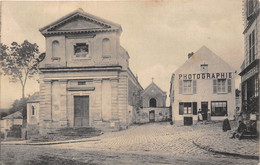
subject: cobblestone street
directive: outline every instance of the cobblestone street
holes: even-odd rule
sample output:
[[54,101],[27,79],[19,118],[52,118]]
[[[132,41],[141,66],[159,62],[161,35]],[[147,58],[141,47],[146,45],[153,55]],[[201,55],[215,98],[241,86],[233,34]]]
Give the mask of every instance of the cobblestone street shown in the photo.
[[[4,146],[4,150],[22,148],[30,152],[30,147],[34,147],[33,151],[36,157],[39,157],[36,150],[41,151],[41,155],[63,158],[80,162],[89,163],[90,160],[94,164],[257,164],[257,160],[249,159],[245,159],[237,157],[215,154],[199,148],[193,144],[193,140],[201,141],[201,137],[205,137],[209,140],[213,132],[220,133],[221,131],[220,123],[214,124],[187,126],[173,126],[168,123],[153,123],[139,126],[136,125],[129,128],[130,129],[118,132],[114,132],[106,133],[101,136],[93,138],[97,141],[92,141],[68,144],[62,144],[42,146],[11,146],[13,147]],[[242,153],[243,148],[248,151],[248,146],[243,146],[243,144],[251,146],[250,151],[258,153],[257,148],[257,142],[245,140],[241,141],[240,147]],[[221,140],[225,140],[228,136],[219,135]],[[216,141],[217,145],[221,141]]]

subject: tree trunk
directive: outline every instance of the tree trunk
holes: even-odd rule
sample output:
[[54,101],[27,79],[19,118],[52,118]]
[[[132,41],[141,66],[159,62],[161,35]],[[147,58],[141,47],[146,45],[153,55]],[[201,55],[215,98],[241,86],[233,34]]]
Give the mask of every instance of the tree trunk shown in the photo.
[[25,89],[25,85],[22,85],[22,97],[24,101],[25,95],[24,93]]

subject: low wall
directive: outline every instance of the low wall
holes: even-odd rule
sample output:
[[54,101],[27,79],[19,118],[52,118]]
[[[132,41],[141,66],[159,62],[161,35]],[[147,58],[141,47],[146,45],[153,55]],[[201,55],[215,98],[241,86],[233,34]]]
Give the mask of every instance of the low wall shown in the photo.
[[149,117],[149,113],[152,111],[154,111],[154,118],[155,116],[154,120],[155,122],[168,121],[170,118],[170,109],[169,107],[159,108],[154,107],[156,108],[154,108],[150,107],[148,108],[144,108],[139,110],[139,111],[136,115],[136,123],[146,123],[151,122]]

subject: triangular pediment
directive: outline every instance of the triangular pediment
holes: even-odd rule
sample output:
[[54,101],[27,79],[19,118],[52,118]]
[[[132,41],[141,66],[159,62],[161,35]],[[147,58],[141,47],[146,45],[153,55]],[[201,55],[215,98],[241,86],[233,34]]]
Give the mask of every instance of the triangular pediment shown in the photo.
[[117,24],[111,22],[95,16],[85,12],[81,9],[76,10],[76,11],[69,14],[50,24],[40,29],[40,32],[44,35],[50,34],[49,35],[53,34],[76,33],[92,32],[105,31],[116,31],[121,30],[121,26]]
[[68,22],[63,25],[56,27],[58,28],[53,29],[54,31],[58,30],[56,31],[62,31],[79,30],[83,30],[98,29],[107,28],[109,27],[99,25],[99,24],[91,22],[83,18],[78,18],[73,20],[69,22]]
[[157,93],[158,92],[162,94],[162,95],[166,95],[166,92],[165,92],[158,87],[153,81],[146,89],[145,87],[145,89],[142,93],[143,96],[145,93],[153,92],[152,91]]
[[208,48],[205,46],[203,46],[189,58],[187,59],[185,63],[174,72],[175,74],[182,73],[182,74],[187,73],[194,73],[201,72],[200,67],[201,64],[207,64],[208,66],[208,72],[235,72],[235,70],[226,62],[218,56]]

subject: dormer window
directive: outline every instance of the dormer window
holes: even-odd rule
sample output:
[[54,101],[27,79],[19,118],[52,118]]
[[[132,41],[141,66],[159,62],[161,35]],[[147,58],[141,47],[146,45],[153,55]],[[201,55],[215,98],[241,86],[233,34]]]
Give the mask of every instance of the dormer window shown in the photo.
[[207,73],[208,71],[208,64],[201,64],[201,67],[200,68],[202,73]]
[[75,57],[80,58],[82,58],[87,57],[87,56],[89,52],[89,45],[88,45],[85,43],[76,43],[76,45],[74,45],[74,53]]

